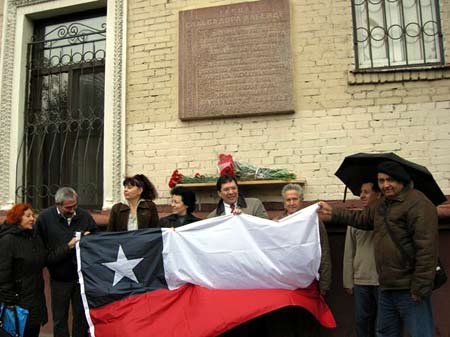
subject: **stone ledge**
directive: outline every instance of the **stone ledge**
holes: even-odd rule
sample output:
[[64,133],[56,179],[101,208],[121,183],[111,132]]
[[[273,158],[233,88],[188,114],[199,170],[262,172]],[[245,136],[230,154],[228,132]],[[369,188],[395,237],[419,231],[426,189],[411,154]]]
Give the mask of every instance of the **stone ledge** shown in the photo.
[[431,80],[450,79],[450,65],[444,65],[442,66],[435,66],[415,68],[401,68],[382,70],[368,70],[364,71],[360,70],[353,70],[348,72],[348,84],[352,85],[367,84],[389,83],[396,82],[412,81]]
[[[238,180],[239,187],[243,188],[248,187],[263,188],[269,186],[283,186],[287,184],[298,184],[303,185],[307,182],[305,178],[297,178],[299,179],[287,180]],[[183,186],[190,189],[197,190],[205,190],[216,189],[216,182],[211,182],[207,183],[185,183],[177,184],[177,186]]]

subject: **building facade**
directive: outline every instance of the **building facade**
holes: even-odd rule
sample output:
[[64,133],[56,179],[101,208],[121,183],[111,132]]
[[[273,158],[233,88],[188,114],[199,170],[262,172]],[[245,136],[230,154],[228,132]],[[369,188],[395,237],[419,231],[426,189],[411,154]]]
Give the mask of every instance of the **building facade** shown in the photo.
[[[289,0],[290,26],[289,36],[292,66],[294,112],[285,114],[192,120],[180,120],[179,115],[179,85],[180,37],[179,16],[181,11],[241,3],[233,0],[78,0],[2,0],[1,22],[0,153],[0,206],[4,211],[17,201],[29,201],[39,209],[51,204],[54,191],[61,185],[74,185],[80,193],[80,203],[93,210],[103,210],[103,223],[110,207],[121,199],[121,181],[126,174],[144,173],[154,182],[161,196],[156,201],[163,213],[169,197],[168,181],[175,168],[187,175],[217,175],[217,158],[220,153],[232,154],[234,158],[258,166],[287,169],[305,179],[305,200],[342,200],[344,187],[334,174],[345,156],[359,152],[393,152],[429,168],[446,196],[450,195],[450,0],[404,1],[400,1]],[[279,209],[279,186],[249,190],[250,194],[259,196],[274,210]],[[217,198],[214,189],[199,189],[198,193],[203,213],[210,210]],[[450,208],[445,205],[439,208],[444,231],[449,228]],[[440,330],[448,336],[450,329],[443,321]]]
[[[235,3],[228,1],[83,1],[76,5],[69,1],[4,1],[3,10],[1,110],[3,131],[1,141],[2,161],[0,178],[4,187],[0,195],[2,209],[24,196],[53,192],[52,185],[74,183],[89,189],[92,184],[79,167],[68,174],[59,169],[90,158],[96,158],[96,186],[97,200],[91,202],[93,208],[107,209],[120,198],[120,181],[125,174],[139,172],[149,175],[160,191],[159,204],[165,204],[168,196],[167,182],[173,170],[178,169],[188,176],[198,172],[209,175],[217,174],[216,162],[219,153],[230,153],[237,159],[259,166],[285,168],[306,179],[306,200],[342,199],[343,185],[333,174],[344,157],[351,153],[392,151],[428,167],[445,193],[450,195],[449,113],[450,95],[449,38],[449,4],[445,1],[432,1],[434,7],[424,7],[419,14],[433,16],[421,26],[413,28],[427,32],[430,20],[436,20],[429,35],[424,34],[423,43],[417,40],[405,41],[406,47],[389,42],[384,46],[374,46],[377,40],[375,24],[366,27],[358,4],[345,1],[322,2],[290,1],[290,34],[292,58],[294,114],[181,121],[178,116],[179,11]],[[29,117],[30,111],[44,111],[52,115],[51,95],[55,96],[54,87],[73,83],[59,79],[41,90],[34,103],[30,97],[33,87],[32,69],[44,72],[26,58],[32,38],[36,39],[36,27],[43,21],[67,17],[66,22],[82,22],[83,17],[92,16],[93,9],[102,10],[106,27],[104,33],[103,77],[92,81],[102,83],[104,105],[98,133],[103,143],[94,148],[86,148],[83,142],[64,143],[64,137],[60,137],[59,149],[52,148],[53,138],[49,125]],[[48,178],[33,193],[21,189],[31,184],[33,173],[43,168],[63,177],[55,180]],[[45,166],[40,157],[31,161],[26,151],[37,152],[46,145],[49,165]],[[25,122],[28,127],[47,128],[47,140],[39,142],[33,133],[24,129]],[[396,18],[387,21],[385,29],[395,38]],[[369,21],[383,22],[374,8]],[[72,139],[77,131],[87,131],[83,126],[72,126]],[[54,159],[64,151],[68,152],[66,162]],[[66,105],[73,110],[84,108],[72,103]],[[369,38],[360,31],[373,31]],[[400,15],[392,8],[390,16]],[[65,53],[60,47],[53,53]],[[70,76],[59,70],[58,76]],[[53,105],[61,105],[59,97]],[[73,151],[70,146],[85,150]],[[419,16],[410,14],[412,21]],[[405,34],[414,34],[405,29]]]

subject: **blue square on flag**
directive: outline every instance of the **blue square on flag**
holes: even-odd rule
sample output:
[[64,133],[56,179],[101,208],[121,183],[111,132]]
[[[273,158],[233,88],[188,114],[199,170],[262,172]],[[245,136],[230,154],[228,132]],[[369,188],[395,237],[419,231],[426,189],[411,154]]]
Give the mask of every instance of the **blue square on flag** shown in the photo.
[[80,244],[81,260],[81,268],[83,272],[83,282],[89,307],[98,307],[129,296],[159,289],[167,289],[167,284],[165,279],[162,255],[163,246],[160,229],[145,229],[144,230],[116,233],[103,233],[89,236],[89,240],[81,240]]

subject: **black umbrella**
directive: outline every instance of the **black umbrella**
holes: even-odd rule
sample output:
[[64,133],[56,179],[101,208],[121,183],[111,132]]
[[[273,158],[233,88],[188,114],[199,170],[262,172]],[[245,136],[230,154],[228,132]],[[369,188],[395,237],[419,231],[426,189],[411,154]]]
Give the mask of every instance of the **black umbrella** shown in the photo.
[[412,180],[415,188],[423,193],[436,205],[438,205],[446,201],[447,199],[434,179],[429,170],[425,167],[409,161],[402,158],[393,153],[358,153],[346,157],[335,174],[352,192],[355,195],[359,195],[362,184],[368,182],[376,182],[377,176],[377,165],[384,161],[393,161],[401,164],[408,173]]

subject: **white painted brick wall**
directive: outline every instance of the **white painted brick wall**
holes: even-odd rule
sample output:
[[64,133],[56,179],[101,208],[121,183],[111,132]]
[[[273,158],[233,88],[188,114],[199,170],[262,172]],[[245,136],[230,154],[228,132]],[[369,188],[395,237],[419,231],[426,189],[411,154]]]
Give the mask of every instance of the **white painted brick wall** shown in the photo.
[[[289,169],[306,180],[305,196],[307,200],[324,199],[342,199],[344,188],[334,173],[346,155],[364,151],[392,151],[428,167],[446,194],[450,194],[450,79],[382,83],[348,84],[349,72],[354,69],[351,7],[347,0],[324,1],[311,0],[291,1],[291,29],[296,113],[291,115],[181,122],[178,117],[178,11],[188,9],[235,3],[239,1],[129,0],[127,74],[127,173],[132,174],[140,172],[147,174],[156,185],[161,196],[157,203],[166,203],[168,195],[167,181],[175,168],[188,176],[198,172],[210,175],[215,174],[218,153],[231,153],[235,159],[269,167]],[[443,0],[440,5],[446,50],[446,60],[450,59],[450,0]],[[279,200],[279,192],[261,192],[263,200]],[[207,192],[201,195],[202,202],[213,201],[216,193]],[[398,77],[396,73],[385,76],[393,79]],[[417,78],[424,75],[418,73],[411,76]]]

